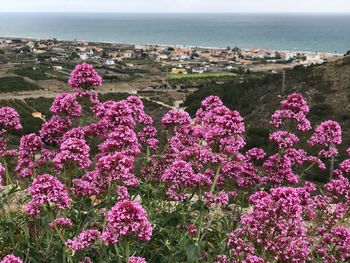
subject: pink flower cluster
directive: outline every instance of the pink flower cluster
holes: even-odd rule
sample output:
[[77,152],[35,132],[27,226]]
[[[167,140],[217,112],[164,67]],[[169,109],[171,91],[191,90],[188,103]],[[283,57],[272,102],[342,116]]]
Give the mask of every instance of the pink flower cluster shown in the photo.
[[294,93],[289,95],[287,99],[282,101],[280,105],[281,105],[281,109],[276,111],[272,116],[271,124],[277,128],[281,127],[286,120],[294,120],[297,125],[297,130],[302,131],[300,132],[305,132],[311,129],[311,123],[307,120],[306,115],[309,111],[309,108],[306,101],[302,95],[298,93]]
[[165,170],[163,176],[161,177],[162,181],[171,184],[167,191],[167,195],[174,200],[182,200],[186,199],[186,197],[183,190],[186,188],[193,189],[201,184],[205,179],[202,174],[198,174],[193,171],[192,164],[184,161],[175,161],[172,165]]
[[23,263],[23,262],[20,258],[13,255],[8,255],[4,257],[0,262],[1,263]]
[[64,116],[74,117],[78,117],[81,115],[82,109],[81,105],[77,102],[76,95],[74,94],[63,93],[63,94],[58,95],[55,99],[50,109],[53,113],[58,115],[61,114]]
[[99,147],[101,153],[104,154],[112,153],[117,152],[122,152],[130,156],[135,156],[140,153],[140,146],[138,142],[138,138],[133,130],[126,126],[120,126],[113,130],[114,131],[109,134],[107,139],[102,142]]
[[186,112],[182,110],[178,109],[173,109],[164,115],[164,116],[161,121],[164,128],[180,126],[188,124],[191,122],[191,118],[189,114]]
[[[100,102],[97,94],[87,90],[101,85],[102,81],[90,64],[77,65],[68,83],[76,91],[72,94],[65,93],[58,96],[52,104],[51,110],[55,115],[41,126],[40,137],[33,133],[21,137],[16,170],[20,177],[31,177],[32,183],[27,190],[31,198],[25,209],[28,215],[34,217],[46,212],[55,219],[48,223],[48,229],[59,229],[64,238],[70,237],[65,244],[72,252],[68,255],[78,262],[93,262],[86,255],[96,249],[93,245],[99,241],[99,246],[115,245],[126,248],[124,241],[151,241],[153,229],[148,214],[141,204],[153,210],[150,218],[167,215],[183,221],[173,226],[176,232],[169,236],[170,245],[172,236],[181,237],[181,242],[196,241],[199,235],[199,248],[205,247],[197,261],[206,261],[216,258],[218,263],[311,262],[347,262],[350,258],[350,229],[346,227],[350,211],[350,158],[341,161],[334,173],[334,178],[324,185],[316,186],[306,181],[302,176],[312,168],[327,169],[321,159],[334,156],[339,151],[335,147],[341,143],[341,126],[333,121],[326,121],[317,126],[308,142],[309,146],[321,146],[318,157],[308,155],[308,149],[296,148],[306,141],[302,132],[310,131],[311,125],[306,116],[310,110],[302,94],[294,93],[281,102],[280,109],[273,114],[271,122],[275,127],[284,129],[272,131],[268,138],[276,147],[269,147],[267,152],[259,148],[247,149],[244,136],[245,124],[240,112],[227,108],[218,97],[210,96],[203,101],[194,118],[183,110],[171,109],[161,120],[162,127],[169,130],[167,144],[157,152],[157,131],[153,125],[153,119],[146,114],[142,101],[134,95],[118,102],[112,100]],[[0,108],[0,146],[0,157],[8,157],[5,135],[7,130],[20,128],[19,116],[12,108]],[[225,255],[216,256],[202,237],[208,238],[211,233],[223,235],[217,232],[227,227],[232,232],[227,235],[227,248],[218,246],[214,253],[230,252]],[[75,172],[73,178],[64,177],[69,188],[57,179],[63,177],[62,168]],[[129,263],[146,263],[145,258],[131,255]],[[36,175],[37,170],[57,171],[57,178],[48,174]],[[9,255],[0,262],[22,262],[19,258]],[[0,192],[2,187],[5,168],[0,163]],[[81,109],[87,100],[90,104],[89,117]],[[171,230],[156,227],[157,237]],[[212,211],[220,208],[220,213],[211,219]],[[44,228],[34,234],[46,233]],[[155,196],[162,200],[149,200]],[[85,230],[76,235],[82,226]],[[46,148],[43,142],[52,144]],[[80,124],[76,117],[82,117]],[[51,231],[52,238],[58,238]],[[91,251],[81,251],[91,247]],[[76,212],[83,207],[88,209]],[[68,213],[70,218],[62,216]]]
[[278,261],[287,262],[291,259],[295,262],[304,262],[308,259],[310,252],[310,241],[307,235],[307,228],[302,216],[303,210],[301,193],[306,193],[296,188],[280,188],[271,189],[270,193],[262,191],[257,192],[249,198],[253,206],[253,212],[243,216],[241,220],[241,227],[237,228],[234,232],[230,233],[228,244],[232,248],[232,253],[238,261],[241,257],[245,258],[249,255],[255,255],[255,253],[268,253]]
[[227,193],[223,192],[219,192],[218,195],[214,195],[213,193],[209,192],[205,192],[204,194],[204,198],[207,206],[209,206],[209,207],[213,205],[219,205],[223,207],[227,206],[229,201],[229,196]]
[[140,204],[133,202],[129,200],[119,201],[108,213],[107,226],[105,230],[102,234],[102,238],[107,245],[118,243],[123,237],[135,237],[143,241],[149,241],[152,235],[152,226],[148,220],[146,211],[142,208]]
[[97,73],[94,69],[93,66],[85,63],[76,66],[75,68],[72,72],[69,80],[68,81],[69,86],[77,90],[84,89],[101,86],[102,84],[102,79]]
[[52,229],[56,228],[56,227],[60,229],[69,228],[73,226],[73,223],[71,219],[62,217],[59,217],[54,220],[54,221],[49,223],[49,227]]
[[100,231],[93,229],[88,229],[90,230],[85,230],[80,233],[79,235],[72,239],[67,240],[66,242],[66,246],[74,252],[83,250],[87,248],[93,244],[100,236]]
[[35,165],[35,155],[36,153],[41,151],[44,145],[40,137],[33,133],[31,134],[25,135],[21,138],[20,142],[19,151],[19,156],[17,165],[15,170],[19,176],[23,178],[32,176],[34,175]]
[[20,117],[19,115],[13,108],[9,107],[1,107],[0,110],[0,128],[2,128],[6,130],[18,130],[22,129],[22,127],[20,123]]
[[67,189],[65,187],[59,180],[52,176],[47,174],[37,176],[34,180],[32,184],[28,189],[28,191],[32,197],[31,201],[27,205],[25,211],[31,216],[36,216],[40,214],[40,208],[44,207],[45,208],[54,205],[56,209],[64,210],[71,206],[71,201],[69,197]]
[[329,120],[324,122],[323,122],[317,127],[316,128],[313,135],[312,136],[308,141],[311,146],[320,145],[320,146],[329,147],[328,149],[322,149],[319,154],[327,158],[331,157],[338,154],[338,152],[336,148],[335,149],[335,145],[338,145],[342,143],[341,135],[342,133],[340,125],[337,122]]
[[141,257],[137,257],[133,256],[129,258],[129,263],[146,263],[148,262],[144,259],[146,258]]
[[54,144],[54,143],[58,143],[61,141],[62,137],[68,130],[72,125],[71,119],[67,117],[63,118],[60,117],[56,115],[42,125],[40,132],[39,132],[42,139],[46,142]]
[[350,258],[350,230],[344,227],[335,227],[329,232],[324,233],[322,237],[321,236],[321,241],[317,248],[317,252],[322,256],[323,262],[327,263],[342,262],[347,262]]
[[299,138],[294,134],[290,133],[286,131],[277,131],[270,134],[269,139],[272,142],[276,143],[280,149],[293,147],[292,146],[299,141]]
[[90,147],[87,145],[85,140],[84,139],[72,138],[68,138],[67,140],[63,141],[64,142],[60,145],[60,149],[59,151],[53,160],[54,163],[58,169],[63,169],[64,165],[69,162],[71,163],[75,163],[77,164],[79,168],[84,169],[90,167],[91,163],[91,161],[89,158]]

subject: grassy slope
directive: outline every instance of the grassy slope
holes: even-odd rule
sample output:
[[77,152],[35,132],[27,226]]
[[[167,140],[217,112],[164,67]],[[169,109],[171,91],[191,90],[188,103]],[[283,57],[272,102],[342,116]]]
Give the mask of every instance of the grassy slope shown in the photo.
[[38,86],[32,83],[30,83],[24,80],[23,78],[19,77],[2,77],[4,78],[0,78],[0,93],[3,92],[13,92],[20,91],[35,90],[40,89]]
[[220,77],[226,77],[233,76],[236,74],[229,72],[208,72],[210,73],[196,74],[171,74],[169,77],[170,80],[194,78],[194,79],[199,78],[203,78]]

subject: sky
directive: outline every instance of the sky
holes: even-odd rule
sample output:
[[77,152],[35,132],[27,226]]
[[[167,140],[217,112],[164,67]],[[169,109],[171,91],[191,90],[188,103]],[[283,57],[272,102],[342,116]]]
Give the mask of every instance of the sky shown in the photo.
[[210,13],[233,12],[245,12],[278,13],[282,12],[313,13],[350,13],[350,0],[0,0],[0,12],[116,12],[149,13]]

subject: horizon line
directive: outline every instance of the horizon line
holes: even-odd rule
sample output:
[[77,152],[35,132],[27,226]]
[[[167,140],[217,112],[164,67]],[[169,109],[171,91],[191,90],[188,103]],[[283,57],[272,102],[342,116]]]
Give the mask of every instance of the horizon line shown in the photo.
[[203,12],[199,11],[199,12],[186,11],[176,12],[162,12],[158,11],[152,12],[125,11],[0,11],[0,13],[7,13],[11,14],[12,13],[23,14],[27,13],[28,14],[46,14],[44,13],[53,14],[51,13],[60,14],[85,14],[83,13],[90,14],[350,14],[350,11],[331,11],[327,12],[309,11],[271,11],[267,12],[259,11],[233,11]]

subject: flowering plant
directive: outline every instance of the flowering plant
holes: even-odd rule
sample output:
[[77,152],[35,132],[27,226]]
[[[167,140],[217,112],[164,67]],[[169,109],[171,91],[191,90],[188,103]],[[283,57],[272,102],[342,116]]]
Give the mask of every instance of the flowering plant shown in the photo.
[[[10,131],[21,129],[20,117],[13,108],[0,108],[0,262],[125,262],[129,263],[162,262],[343,262],[350,262],[350,230],[349,226],[350,204],[350,157],[336,166],[334,156],[339,155],[337,147],[342,143],[340,124],[330,120],[321,123],[313,130],[307,116],[309,108],[302,94],[294,93],[281,102],[281,107],[274,112],[271,119],[272,130],[269,136],[272,152],[257,148],[247,149],[244,136],[245,124],[240,113],[225,106],[218,97],[210,96],[204,100],[193,118],[182,109],[171,109],[161,120],[162,130],[157,130],[139,98],[131,96],[121,101],[100,102],[97,93],[90,88],[102,85],[102,80],[90,64],[77,65],[68,83],[75,92],[60,94],[54,101],[51,108],[53,116],[43,124],[40,132],[22,136],[17,150],[8,145],[7,136]],[[330,173],[327,184],[317,186],[305,179],[308,172],[319,173],[325,170]],[[166,131],[166,144],[159,143],[158,131]],[[80,104],[84,98],[90,107]]]

